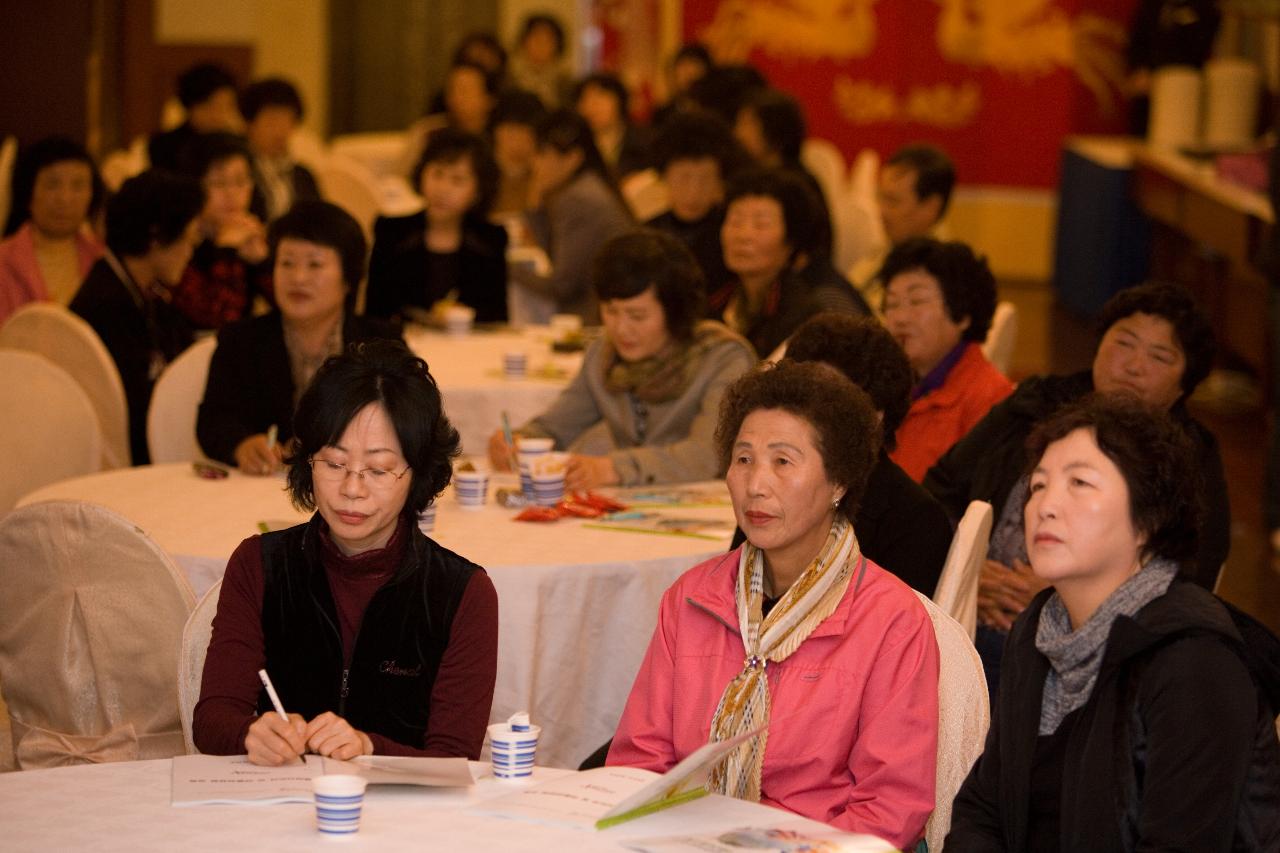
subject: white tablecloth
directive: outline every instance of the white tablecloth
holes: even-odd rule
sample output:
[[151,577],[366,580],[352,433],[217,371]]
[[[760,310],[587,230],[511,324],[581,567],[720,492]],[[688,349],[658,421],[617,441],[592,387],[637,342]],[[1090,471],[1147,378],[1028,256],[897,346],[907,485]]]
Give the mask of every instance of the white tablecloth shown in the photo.
[[[490,504],[479,510],[463,510],[448,491],[440,497],[434,540],[486,568],[498,591],[500,614],[498,670],[492,721],[504,720],[517,710],[527,710],[545,728],[538,761],[551,766],[574,767],[612,735],[654,627],[661,594],[689,567],[727,548],[733,526],[730,506],[664,511],[724,520],[723,537],[715,540],[591,529],[570,518],[547,524],[513,522],[515,512]],[[43,500],[86,500],[109,507],[138,524],[183,568],[199,596],[221,576],[232,550],[264,521],[278,527],[306,520],[288,501],[282,477],[254,478],[233,471],[226,480],[205,480],[195,475],[188,464],[173,464],[118,470],[69,480],[40,489],[24,498],[22,504]],[[490,495],[500,485],[516,486],[512,475],[491,478]]]
[[[464,453],[483,456],[490,435],[501,426],[501,414],[505,410],[514,429],[546,409],[580,369],[582,354],[557,354],[552,352],[550,331],[543,327],[500,331],[478,330],[464,336],[454,336],[416,326],[408,326],[405,333],[406,342],[415,353],[426,361],[442,392],[446,413],[461,435]],[[507,380],[502,373],[504,352],[522,350],[528,357],[529,375],[524,379]],[[539,375],[546,367],[556,368],[560,374],[558,378],[545,378]]]
[[[171,760],[164,759],[0,774],[0,847],[8,851],[211,851],[311,851],[332,846],[346,850],[433,851],[619,851],[624,840],[696,832],[721,832],[738,827],[801,823],[815,830],[825,827],[763,805],[713,795],[603,831],[574,830],[463,813],[464,808],[516,789],[487,775],[471,789],[427,789],[410,786],[373,786],[368,789],[358,834],[342,839],[323,837],[315,829],[314,808],[311,804],[170,806]],[[535,779],[563,772],[538,770]]]

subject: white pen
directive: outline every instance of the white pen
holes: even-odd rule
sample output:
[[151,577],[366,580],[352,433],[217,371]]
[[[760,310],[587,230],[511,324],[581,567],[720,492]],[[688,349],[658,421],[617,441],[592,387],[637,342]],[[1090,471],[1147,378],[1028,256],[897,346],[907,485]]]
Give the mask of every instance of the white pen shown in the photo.
[[273,423],[269,427],[266,433],[267,446],[268,450],[273,450],[277,444],[278,434],[278,425]]
[[261,668],[257,673],[266,690],[275,710],[284,721],[288,722],[288,717],[266,670]]

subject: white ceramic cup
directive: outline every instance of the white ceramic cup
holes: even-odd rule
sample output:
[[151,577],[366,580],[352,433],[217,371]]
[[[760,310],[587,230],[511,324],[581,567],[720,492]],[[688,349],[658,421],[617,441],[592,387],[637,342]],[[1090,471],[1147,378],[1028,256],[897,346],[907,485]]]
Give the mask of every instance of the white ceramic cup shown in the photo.
[[437,513],[437,506],[433,500],[422,512],[418,514],[418,526],[420,531],[424,533],[430,533],[434,531]]
[[537,745],[541,730],[540,726],[530,724],[529,731],[513,731],[507,723],[496,723],[488,727],[491,750],[491,761],[494,775],[497,779],[505,781],[522,781],[531,777],[535,761]]
[[489,475],[484,471],[460,471],[454,473],[453,478],[454,491],[457,501],[464,509],[479,509],[486,503]]
[[454,335],[464,335],[469,333],[474,323],[475,310],[468,306],[456,304],[445,309],[444,314],[445,329],[448,333]]
[[365,777],[343,774],[330,774],[316,777],[313,781],[317,826],[320,832],[333,835],[348,835],[356,832],[359,828],[363,799],[367,783]]
[[521,379],[526,377],[528,369],[528,358],[526,353],[522,351],[514,350],[504,353],[503,358],[503,366],[504,376],[508,379]]

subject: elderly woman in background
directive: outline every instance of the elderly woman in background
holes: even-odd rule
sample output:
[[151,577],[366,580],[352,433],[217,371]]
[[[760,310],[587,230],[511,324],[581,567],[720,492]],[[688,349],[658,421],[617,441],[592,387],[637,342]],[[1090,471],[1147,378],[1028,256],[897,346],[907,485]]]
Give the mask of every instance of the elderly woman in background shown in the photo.
[[[193,735],[200,752],[247,755],[254,764],[280,765],[308,751],[343,760],[368,753],[479,758],[495,685],[498,617],[496,591],[483,569],[421,534],[415,518],[448,484],[459,437],[444,414],[440,394],[424,363],[397,342],[377,341],[355,346],[323,366],[300,400],[295,420],[297,439],[289,465],[289,491],[297,506],[318,511],[307,524],[246,539],[232,555],[224,577],[193,724]],[[256,672],[267,669],[290,718],[275,714]]]
[[10,215],[0,247],[0,327],[14,310],[27,302],[50,300],[66,306],[104,249],[90,222],[103,203],[105,189],[94,162],[82,146],[62,137],[49,137],[20,152],[12,175]]
[[634,173],[642,171],[650,166],[650,135],[647,129],[633,123],[630,112],[630,96],[625,85],[617,75],[609,72],[597,72],[582,79],[575,85],[572,100],[575,108],[591,128],[596,146],[614,179],[620,182]]
[[[1250,670],[1267,652],[1246,646],[1233,614],[1209,592],[1176,579],[1180,563],[1196,554],[1198,487],[1190,476],[1195,452],[1186,432],[1169,414],[1133,399],[1101,394],[1068,406],[1037,427],[1028,444],[1032,468],[1024,515],[1027,547],[1035,574],[1054,587],[1040,593],[1016,621],[1009,638],[999,699],[986,747],[955,801],[946,849],[952,852],[1000,850],[1075,850],[1099,853],[1145,850],[1272,850],[1280,848],[1280,752],[1275,730],[1277,672],[1270,672],[1270,696],[1262,694]],[[1264,632],[1250,635],[1269,644],[1272,661],[1280,660],[1280,642]]]
[[1098,321],[1103,333],[1090,370],[1068,376],[1033,377],[1021,383],[1014,394],[996,406],[928,472],[923,486],[938,498],[953,519],[959,519],[972,499],[990,502],[997,517],[979,587],[977,644],[993,691],[998,683],[1000,657],[1006,630],[1045,583],[1032,573],[1027,561],[1022,510],[1028,483],[1017,456],[1035,425],[1062,406],[1092,392],[1135,395],[1154,407],[1168,410],[1190,435],[1195,449],[1194,463],[1186,473],[1199,483],[1207,510],[1201,522],[1198,553],[1189,569],[1192,579],[1206,589],[1212,589],[1230,546],[1230,510],[1221,460],[1215,436],[1190,415],[1185,400],[1211,369],[1215,344],[1208,321],[1184,287],[1165,283],[1149,283],[1120,292],[1105,304]]
[[918,482],[943,454],[1013,390],[1013,384],[982,355],[981,344],[986,337],[996,305],[995,280],[986,262],[964,244],[916,237],[893,248],[878,277],[886,285],[883,307],[884,322],[905,352],[918,380],[911,392],[911,406],[898,431],[893,460]]
[[[565,484],[570,489],[701,480],[717,477],[721,471],[711,447],[719,405],[726,388],[756,362],[749,344],[719,323],[701,320],[701,274],[691,254],[674,236],[641,228],[607,242],[595,264],[593,284],[602,307],[605,335],[587,349],[581,370],[548,411],[516,430],[519,435],[553,437],[557,447],[571,451]],[[499,431],[490,440],[490,459],[496,467],[505,467],[512,452]]]
[[862,555],[852,524],[879,447],[880,431],[871,402],[857,387],[826,365],[786,362],[742,378],[728,392],[717,433],[717,452],[728,468],[727,481],[736,516],[749,541],[739,549],[690,569],[664,594],[656,630],[627,703],[607,763],[665,771],[705,743],[769,727],[736,749],[712,774],[711,790],[773,805],[846,830],[874,834],[906,850],[920,837],[934,805],[938,712],[938,652],[931,621],[915,592]]
[[823,311],[869,315],[865,302],[831,266],[817,244],[819,211],[815,197],[801,179],[789,172],[777,169],[744,171],[731,182],[726,195],[726,214],[720,231],[725,263],[734,280],[710,294],[711,307],[722,310],[725,322],[750,340],[762,357],[767,357],[808,318]]
[[512,265],[511,284],[554,302],[556,312],[579,314],[587,325],[599,322],[599,310],[590,281],[591,263],[606,241],[633,228],[633,219],[595,145],[590,129],[580,116],[564,108],[549,115],[539,129],[538,151],[535,160],[527,225],[538,245],[548,252],[552,266],[549,275],[540,275],[526,265]]
[[294,430],[292,413],[300,396],[321,364],[355,341],[397,337],[389,324],[352,314],[356,288],[364,273],[365,241],[360,225],[343,209],[323,201],[303,201],[271,226],[270,238],[277,292],[277,309],[269,313],[225,326],[219,333],[197,419],[197,438],[207,456],[238,467],[244,474],[265,475],[279,470]]

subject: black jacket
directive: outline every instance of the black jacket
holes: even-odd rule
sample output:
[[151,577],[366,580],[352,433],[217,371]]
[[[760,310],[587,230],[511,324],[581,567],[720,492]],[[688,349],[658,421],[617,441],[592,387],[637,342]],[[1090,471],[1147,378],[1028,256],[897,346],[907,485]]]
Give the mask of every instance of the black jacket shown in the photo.
[[[673,212],[668,211],[648,221],[645,225],[668,233],[680,239],[690,250],[702,270],[705,282],[704,295],[715,291],[729,283],[733,277],[724,264],[720,234],[724,216],[724,207],[716,207],[700,220],[693,222],[688,222],[678,219]],[[708,304],[706,311],[707,318],[719,320],[723,310],[723,305],[718,312]]]
[[[228,324],[218,333],[218,343],[211,359],[204,397],[199,407],[196,429],[200,447],[211,458],[235,466],[235,448],[248,436],[266,432],[273,423],[277,426],[279,441],[283,444],[293,437],[294,384],[283,332],[281,315],[277,312]],[[343,321],[343,344],[382,338],[399,339],[390,325],[376,319],[347,315]]]
[[[455,256],[434,255],[428,252],[425,241],[426,213],[422,212],[407,217],[380,217],[375,224],[366,298],[366,313],[389,319],[399,317],[405,305],[428,309],[452,289],[457,289],[459,302],[476,309],[476,322],[507,322],[507,268],[506,263],[507,233],[504,228],[471,216],[464,220],[461,246]],[[455,265],[456,277],[449,281],[432,275],[434,261]]]
[[[1175,581],[1168,591],[1131,617],[1119,617],[1111,628],[1096,685],[1086,704],[1068,717],[1059,813],[1060,850],[1099,853],[1141,850],[1230,851],[1280,850],[1280,745],[1276,737],[1274,692],[1259,689],[1258,680],[1275,688],[1280,673],[1255,670],[1262,657],[1244,643],[1233,618],[1221,602],[1196,586]],[[1033,645],[1041,610],[1052,590],[1042,592],[1015,623],[1005,650],[998,704],[985,749],[955,799],[946,849],[951,853],[978,851],[1023,851],[1036,828],[1029,825],[1029,783],[1037,739],[1042,691],[1050,663]]]
[[[922,485],[942,503],[952,521],[958,521],[972,499],[990,502],[998,521],[1010,491],[1027,468],[1025,441],[1035,425],[1062,406],[1093,391],[1092,373],[1086,371],[1068,376],[1039,376],[1023,381],[1011,396],[998,404],[959,441],[927,473]],[[1185,427],[1195,446],[1205,512],[1200,528],[1198,553],[1187,577],[1211,591],[1230,548],[1230,507],[1218,444],[1213,434],[1193,418],[1181,402],[1175,405],[1170,414]]]
[[194,331],[182,315],[168,303],[157,297],[144,298],[132,284],[121,280],[105,258],[96,261],[69,306],[70,310],[85,319],[101,339],[119,371],[127,403],[130,445],[133,465],[143,465],[150,461],[146,437],[146,419],[155,380],[163,368],[192,342]]
[[[391,580],[374,594],[364,613],[349,663],[345,661],[337,613],[321,556],[319,513],[309,523],[261,536],[264,585],[262,620],[266,668],[288,709],[309,720],[326,711],[334,712],[360,731],[377,733],[399,743],[422,749],[429,716],[433,683],[450,637],[453,619],[472,574],[483,569],[428,539],[411,523],[404,560]],[[259,714],[271,712],[273,707],[264,690],[259,699]]]

